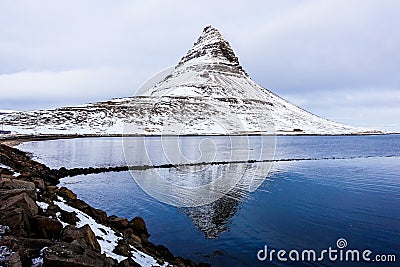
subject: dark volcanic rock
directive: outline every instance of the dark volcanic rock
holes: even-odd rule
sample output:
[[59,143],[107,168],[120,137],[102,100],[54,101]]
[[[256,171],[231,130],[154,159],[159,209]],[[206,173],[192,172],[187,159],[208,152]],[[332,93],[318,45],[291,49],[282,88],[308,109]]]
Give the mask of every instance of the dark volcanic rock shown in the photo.
[[76,212],[68,212],[64,210],[60,209],[60,220],[64,222],[73,225],[77,225],[75,224],[79,221],[79,217],[78,219]]
[[35,190],[35,187],[34,183],[26,181],[16,179],[6,178],[1,178],[0,181],[0,188],[1,195],[0,200],[4,200],[12,196],[17,195],[23,192],[24,192],[31,198],[35,200],[37,198]]
[[115,248],[113,252],[120,255],[127,257],[131,257],[132,256],[131,251],[131,247],[130,249],[129,245],[124,242],[120,243],[115,247]]
[[130,227],[136,235],[141,236],[142,234],[148,237],[150,236],[147,230],[146,224],[145,223],[142,217],[134,217],[129,223],[128,227]]
[[32,180],[34,184],[37,188],[41,190],[45,190],[46,189],[46,185],[43,179],[39,178],[33,178]]
[[110,216],[109,218],[109,222],[112,227],[118,230],[123,230],[127,228],[129,223],[127,219],[125,218],[120,218],[116,216]]
[[172,262],[173,261],[175,257],[174,256],[169,250],[169,249],[162,245],[157,245],[156,248],[158,252],[159,253],[160,253],[165,260],[169,262]]
[[43,216],[38,215],[33,218],[33,222],[34,228],[36,232],[40,238],[54,239],[58,239],[61,237],[61,233],[63,229],[63,227],[61,223],[57,220]]
[[77,199],[77,195],[67,188],[65,187],[61,187],[58,192],[59,195],[66,198],[67,199],[71,200],[75,200]]
[[137,263],[132,259],[130,258],[128,258],[120,262],[117,266],[118,267],[140,267],[142,266]]
[[11,207],[7,209],[2,209],[0,213],[0,221],[2,225],[9,225],[13,234],[17,236],[25,236],[30,235],[31,229],[30,223],[31,215],[26,213],[22,208],[17,208]]
[[38,212],[38,207],[34,201],[32,199],[26,192],[23,192],[19,194],[2,201],[1,206],[1,210],[6,209],[12,207],[17,207],[21,208],[28,214],[32,216],[37,214]]
[[79,228],[77,228],[71,225],[65,227],[62,234],[62,240],[70,243],[74,242],[79,244],[83,246],[84,247],[88,247],[93,250],[97,252],[101,252],[101,248],[97,240],[95,235],[89,225],[85,225]]
[[104,255],[92,250],[84,248],[77,244],[62,243],[58,243],[44,250],[43,256],[44,260],[44,266],[57,267],[109,267],[115,265],[116,263],[112,258],[108,258]]
[[84,212],[95,219],[97,222],[102,223],[107,223],[108,219],[106,212],[102,211],[103,210],[96,209],[90,206],[85,202],[79,199],[75,199],[77,200],[72,200],[68,202],[68,204],[77,209]]

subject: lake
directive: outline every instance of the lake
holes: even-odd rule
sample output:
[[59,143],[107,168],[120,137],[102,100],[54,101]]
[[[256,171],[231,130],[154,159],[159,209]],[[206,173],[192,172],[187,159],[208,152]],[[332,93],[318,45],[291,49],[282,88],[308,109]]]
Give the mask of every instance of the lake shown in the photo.
[[[210,262],[216,266],[368,266],[396,266],[396,263],[377,263],[331,262],[328,258],[320,262],[305,262],[281,261],[274,257],[272,261],[259,261],[256,254],[267,245],[269,250],[299,250],[312,249],[318,251],[331,247],[337,249],[337,240],[341,238],[347,240],[347,249],[372,250],[372,257],[378,254],[395,254],[399,262],[400,232],[400,135],[384,135],[380,136],[330,136],[228,137],[183,137],[175,138],[145,137],[113,138],[109,137],[68,139],[22,143],[18,148],[32,153],[35,159],[53,168],[93,167],[123,165],[158,165],[172,162],[181,166],[174,168],[166,168],[104,173],[63,178],[60,184],[73,190],[79,197],[95,207],[122,217],[142,216],[145,220],[153,243],[166,245],[174,254],[198,261]],[[222,177],[226,186],[219,186],[214,194],[223,193],[224,197],[214,200],[213,194],[201,195],[195,190],[186,194],[167,186],[161,188],[153,179],[156,175],[180,187],[201,186]],[[205,203],[195,207],[176,207],[180,203],[190,201]],[[230,185],[231,180],[237,181]]]

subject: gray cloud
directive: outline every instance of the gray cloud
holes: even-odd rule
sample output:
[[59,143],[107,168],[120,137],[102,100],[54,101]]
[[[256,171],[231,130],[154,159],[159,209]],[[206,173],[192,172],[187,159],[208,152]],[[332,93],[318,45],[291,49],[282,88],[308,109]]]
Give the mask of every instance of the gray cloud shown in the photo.
[[[379,120],[393,129],[400,130],[398,122],[399,109],[393,101],[398,100],[400,56],[396,49],[400,46],[400,38],[397,32],[400,27],[400,19],[396,13],[400,8],[399,1],[251,1],[141,1],[4,1],[0,2],[0,108],[31,109],[83,103],[110,98],[133,95],[138,86],[148,77],[165,67],[176,64],[197,38],[203,27],[209,24],[216,26],[230,42],[244,66],[256,82],[323,116],[343,122],[375,127]],[[364,110],[368,116],[360,118],[356,111]],[[371,104],[374,110],[374,117],[368,111]],[[332,101],[336,98],[344,101]]]

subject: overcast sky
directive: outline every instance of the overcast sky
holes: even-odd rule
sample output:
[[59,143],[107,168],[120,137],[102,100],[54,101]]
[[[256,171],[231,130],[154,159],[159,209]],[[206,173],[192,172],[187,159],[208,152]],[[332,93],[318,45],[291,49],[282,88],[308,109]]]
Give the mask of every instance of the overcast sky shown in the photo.
[[80,104],[107,99],[134,95],[138,87],[150,76],[165,68],[176,64],[196,40],[204,27],[210,24],[218,28],[234,49],[242,65],[256,82],[309,111],[329,119],[344,123],[386,130],[400,130],[400,1],[200,1],[71,1],[37,1],[1,0],[0,5],[0,109],[26,110]]

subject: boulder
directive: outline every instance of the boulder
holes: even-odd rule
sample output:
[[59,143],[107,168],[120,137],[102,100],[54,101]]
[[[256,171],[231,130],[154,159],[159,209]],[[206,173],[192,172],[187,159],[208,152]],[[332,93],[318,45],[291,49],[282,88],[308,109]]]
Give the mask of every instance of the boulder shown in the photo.
[[136,262],[131,258],[128,258],[124,260],[117,264],[117,267],[141,267],[141,265]]
[[32,179],[34,184],[35,184],[35,186],[41,190],[45,190],[46,188],[46,186],[44,180],[40,178],[34,178]]
[[63,229],[63,226],[58,220],[50,218],[43,216],[38,215],[33,218],[33,219],[35,231],[39,237],[43,238],[52,239],[58,239],[61,237],[61,233]]
[[75,228],[77,227],[70,225],[65,227],[62,234],[62,240],[71,243],[73,242],[79,244],[84,247],[88,247],[93,250],[97,252],[101,252],[101,248],[97,240],[95,235],[89,225],[88,226],[87,224],[79,228]]
[[79,199],[78,199],[67,202],[69,205],[81,211],[94,218],[97,222],[102,223],[102,224],[107,223],[108,219],[106,212],[103,211],[98,209],[93,208],[90,206],[85,202]]
[[36,192],[34,190],[18,189],[5,189],[1,188],[0,191],[0,201],[4,201],[10,198],[11,197],[18,195],[24,192],[31,198],[34,200],[38,199],[37,198]]
[[43,257],[44,266],[55,267],[110,267],[115,265],[117,263],[113,259],[105,257],[105,255],[95,251],[86,249],[77,244],[72,244],[61,242],[44,250]]
[[0,249],[3,258],[3,254],[6,254],[4,255],[4,259],[2,259],[0,263],[3,264],[0,266],[7,266],[18,267],[22,267],[23,265],[21,261],[21,259],[18,253],[12,253],[7,251],[6,253],[2,250],[6,249],[2,247]]
[[45,214],[47,217],[51,217],[55,219],[57,218],[57,213],[60,212],[61,212],[61,208],[59,206],[52,204],[50,204],[47,208],[45,212]]
[[125,218],[121,218],[114,216],[110,216],[109,218],[109,222],[111,226],[118,230],[123,230],[127,228],[129,223],[127,219]]
[[157,245],[156,248],[157,251],[166,261],[171,262],[173,261],[175,257],[174,256],[169,250],[168,248],[162,245]]
[[26,192],[22,192],[22,193],[11,197],[1,203],[1,209],[6,209],[12,207],[17,207],[21,208],[27,213],[32,216],[37,214],[38,212],[38,207],[34,201],[32,199]]
[[79,219],[76,212],[70,212],[60,209],[60,219],[64,222],[72,225],[76,225],[76,224],[79,220]]
[[26,236],[30,234],[31,230],[30,221],[31,215],[26,213],[22,208],[17,208],[11,207],[7,209],[2,209],[0,213],[0,220],[1,224],[5,225],[9,225],[14,236]]
[[134,234],[131,234],[128,238],[128,242],[134,246],[134,247],[139,248],[143,248],[142,243],[142,242],[141,238]]
[[72,200],[76,200],[77,199],[77,195],[74,193],[69,189],[65,187],[61,187],[58,192],[58,194],[66,199]]
[[35,184],[32,182],[25,181],[17,179],[13,179],[1,178],[0,181],[0,187],[4,189],[20,189],[31,190],[35,190]]
[[1,195],[1,199],[5,199],[5,198],[25,192],[33,199],[36,200],[37,196],[36,195],[35,187],[34,183],[26,181],[15,179],[1,178],[0,181]]
[[150,236],[147,230],[146,224],[145,223],[142,217],[135,217],[129,222],[128,227],[132,229],[135,234],[140,236],[141,235],[143,234],[147,236],[148,237]]
[[118,244],[113,251],[115,253],[119,255],[125,256],[126,257],[130,257],[132,256],[131,251],[131,249],[128,244],[124,243],[118,243]]

